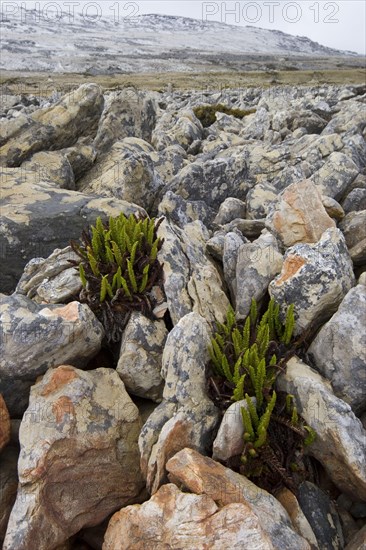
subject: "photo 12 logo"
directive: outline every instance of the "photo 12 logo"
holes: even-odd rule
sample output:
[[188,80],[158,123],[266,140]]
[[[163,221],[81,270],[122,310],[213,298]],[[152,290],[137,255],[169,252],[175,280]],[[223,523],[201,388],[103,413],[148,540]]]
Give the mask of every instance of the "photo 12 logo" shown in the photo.
[[0,13],[1,15],[1,22],[19,22],[32,24],[42,22],[56,22],[62,20],[68,23],[74,23],[76,19],[91,23],[95,23],[105,18],[115,23],[118,23],[126,19],[133,20],[140,12],[139,4],[133,1],[123,2],[76,2],[78,1],[48,2],[24,2],[6,1],[1,3]]
[[227,24],[252,24],[261,22],[273,24],[281,20],[287,23],[298,23],[304,18],[308,19],[310,14],[312,22],[317,23],[339,23],[339,19],[336,17],[339,12],[339,4],[336,2],[330,2],[326,1],[318,2],[305,1],[301,2],[290,1],[286,2],[281,1],[257,1],[235,2],[214,2],[211,1],[202,3],[202,21],[220,21]]

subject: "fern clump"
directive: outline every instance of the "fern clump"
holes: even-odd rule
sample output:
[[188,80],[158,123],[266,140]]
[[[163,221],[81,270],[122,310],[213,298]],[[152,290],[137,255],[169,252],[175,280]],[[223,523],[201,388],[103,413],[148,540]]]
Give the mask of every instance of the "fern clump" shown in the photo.
[[162,245],[162,241],[157,235],[157,230],[161,221],[144,217],[138,217],[132,214],[128,218],[122,213],[117,217],[110,217],[108,222],[103,222],[99,216],[95,225],[82,233],[81,244],[72,241],[71,245],[73,249],[80,258],[78,264],[80,277],[83,287],[80,296],[80,300],[87,303],[102,322],[106,330],[107,340],[118,341],[131,310],[139,310],[146,314],[152,313],[152,301],[149,293],[154,285],[162,285],[162,267],[157,259],[157,255]]
[[246,407],[241,408],[244,431],[244,446],[238,469],[248,477],[260,478],[264,487],[271,491],[277,483],[283,483],[293,488],[293,474],[291,468],[295,465],[295,471],[299,470],[296,458],[303,446],[311,443],[316,434],[301,419],[293,402],[293,396],[275,392],[274,385],[277,375],[284,370],[286,362],[294,352],[297,343],[293,341],[294,319],[294,306],[290,305],[287,310],[285,321],[281,323],[279,306],[272,298],[265,313],[259,317],[256,301],[252,300],[250,312],[244,323],[240,324],[236,321],[235,312],[231,307],[228,312],[225,323],[217,325],[217,331],[211,342],[210,353],[213,375],[210,379],[212,396],[217,405],[226,410],[232,401],[246,400]]

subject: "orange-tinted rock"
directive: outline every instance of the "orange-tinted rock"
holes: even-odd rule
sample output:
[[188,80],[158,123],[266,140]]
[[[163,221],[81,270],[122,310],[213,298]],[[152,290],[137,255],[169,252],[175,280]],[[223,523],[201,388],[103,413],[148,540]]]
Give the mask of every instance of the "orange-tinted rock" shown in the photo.
[[3,398],[0,393],[0,451],[6,446],[10,439],[10,434],[11,428],[10,419],[7,407]]

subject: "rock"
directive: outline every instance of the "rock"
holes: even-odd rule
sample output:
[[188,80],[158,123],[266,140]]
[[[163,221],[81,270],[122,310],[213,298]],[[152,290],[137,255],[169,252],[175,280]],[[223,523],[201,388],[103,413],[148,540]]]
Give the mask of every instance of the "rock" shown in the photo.
[[351,506],[349,511],[354,518],[366,518],[366,503],[364,502],[353,502]]
[[22,164],[23,169],[33,171],[36,173],[36,182],[51,181],[56,186],[62,189],[75,190],[75,180],[73,170],[67,156],[57,151],[47,151],[45,152],[39,152],[34,154],[29,161],[27,161]]
[[347,550],[359,550],[365,546],[366,544],[366,525],[364,525],[354,536],[344,549]]
[[259,302],[264,296],[267,291],[269,283],[281,272],[283,261],[283,256],[279,251],[275,237],[270,232],[264,232],[261,236],[252,243],[244,244],[239,248],[236,267],[236,283],[235,290],[236,318],[244,320],[249,313],[252,298]]
[[189,223],[198,220],[202,222],[205,226],[210,226],[215,215],[215,211],[206,205],[204,201],[187,201],[180,196],[168,191],[164,196],[158,207],[158,214],[167,218],[171,222],[175,224],[182,229]]
[[149,544],[156,550],[160,550],[164,548],[186,550],[204,550],[208,548],[215,550],[226,548],[238,549],[243,548],[255,548],[259,550],[270,550],[274,547],[261,526],[260,522],[248,505],[235,503],[219,508],[212,498],[206,495],[199,495],[183,493],[173,484],[167,484],[160,488],[158,492],[153,495],[150,500],[141,505],[128,506],[115,514],[110,521],[104,540],[103,550],[127,550],[131,548],[142,550]]
[[347,214],[340,224],[340,228],[344,234],[348,249],[353,262],[356,265],[362,265],[366,263],[366,210],[355,212],[351,212]]
[[[207,254],[211,255],[213,258],[222,262],[223,258],[225,242],[225,238],[226,234],[224,230],[217,230],[214,234],[206,243],[206,250]],[[241,233],[237,231],[236,233],[242,240],[243,238]]]
[[64,303],[78,296],[82,286],[79,274],[78,269],[74,267],[70,267],[70,260],[79,260],[79,258],[70,246],[63,249],[56,249],[47,259],[41,258],[34,258],[25,266],[24,271],[16,288],[16,292],[24,295],[31,299],[37,303],[50,303],[59,304]]
[[360,421],[351,410],[350,406],[333,394],[330,384],[316,372],[301,361],[296,356],[288,360],[286,373],[279,376],[276,383],[277,389],[294,395],[299,414],[303,417],[307,424],[315,430],[317,435],[315,440],[308,448],[307,452],[318,460],[322,464],[333,483],[342,491],[354,499],[365,500],[366,496],[366,475],[364,465],[364,459],[366,451],[366,433]]
[[[169,190],[179,195],[188,200],[203,200],[210,207],[217,210],[221,204],[226,198],[231,197],[237,198],[243,200],[249,188],[249,184],[246,180],[247,172],[246,161],[242,158],[227,157],[229,158],[217,158],[204,162],[198,160],[183,168],[171,181],[169,185]],[[209,187],[206,182],[210,182]]]
[[93,146],[83,142],[83,138],[80,138],[77,143],[73,146],[68,148],[62,149],[61,152],[65,155],[71,166],[74,176],[75,181],[78,181],[88,170],[92,168],[96,158],[96,151]]
[[[231,404],[225,412],[223,417],[216,437],[213,443],[213,448],[212,457],[214,460],[225,461],[242,453],[244,446],[244,438],[243,440],[244,430],[241,410],[243,407],[247,409],[247,404],[245,399]],[[255,405],[256,401],[253,396],[252,400]]]
[[345,215],[345,213],[341,205],[336,201],[330,197],[324,196],[322,196],[322,202],[325,209],[328,215],[329,216],[334,219],[334,220],[339,221],[343,219]]
[[359,170],[354,162],[346,155],[340,152],[333,152],[322,167],[309,178],[317,187],[320,193],[331,197],[338,201],[342,200],[343,196],[348,192],[351,184],[358,174]]
[[228,197],[220,206],[219,210],[214,220],[214,223],[220,225],[224,225],[238,218],[246,218],[246,207],[244,202],[239,199],[231,197]]
[[356,187],[349,193],[342,203],[343,209],[347,214],[353,211],[357,211],[366,210],[366,188],[360,188]]
[[1,300],[0,313],[2,324],[1,353],[0,365],[1,387],[4,381],[24,380],[33,381],[40,375],[45,373],[47,369],[69,362],[79,367],[83,367],[100,349],[104,331],[102,326],[87,305],[75,301],[65,305],[39,305],[22,295],[14,294]]
[[366,341],[364,332],[361,328],[366,318],[366,286],[358,285],[348,292],[334,315],[321,329],[312,343],[308,351],[320,373],[331,382],[335,394],[349,404],[357,415],[366,409]]
[[163,353],[163,364],[161,373],[165,381],[162,403],[154,410],[143,427],[139,439],[139,446],[141,454],[141,468],[145,478],[148,489],[153,495],[166,480],[165,464],[176,452],[185,447],[192,447],[204,453],[209,447],[213,439],[213,432],[218,422],[219,412],[207,395],[205,369],[209,359],[210,330],[205,320],[196,313],[190,313],[181,319],[169,334]]
[[38,184],[24,180],[24,171],[19,169],[2,168],[0,172],[2,188],[1,203],[2,223],[0,227],[0,252],[2,261],[2,292],[11,292],[15,287],[27,262],[36,257],[47,257],[57,248],[63,248],[69,244],[70,239],[79,240],[83,229],[95,221],[99,214],[105,219],[111,215],[116,216],[123,212],[127,215],[137,212],[145,213],[145,210],[135,204],[115,199],[92,197],[72,191],[59,189],[47,182],[42,182]]
[[78,183],[78,189],[85,193],[111,197],[135,203],[147,209],[151,209],[156,198],[156,195],[162,186],[162,182],[155,172],[153,162],[147,152],[141,151],[139,147],[132,147],[123,140],[114,144],[110,150]]
[[168,304],[169,311],[173,324],[177,323],[183,316],[192,311],[196,312],[211,323],[216,321],[223,322],[229,305],[228,299],[223,289],[223,284],[219,274],[213,262],[205,253],[206,242],[208,238],[208,232],[201,222],[197,221],[186,224],[183,230],[164,219],[158,230],[158,236],[164,239],[164,244],[158,255],[159,261],[163,264],[164,276],[164,288]]
[[236,271],[238,254],[240,249],[243,244],[249,241],[244,237],[240,231],[236,230],[237,231],[229,231],[224,237],[224,242],[222,258],[218,258],[222,260],[225,280],[229,288],[232,299],[235,303],[236,289]]
[[200,122],[191,110],[183,111],[181,110],[177,112],[166,112],[159,118],[153,131],[151,138],[151,143],[157,151],[160,151],[171,145],[178,144],[186,150],[190,147],[193,142],[202,138],[202,133],[203,129]]
[[172,482],[179,483],[182,488],[198,494],[204,494],[211,498],[221,506],[225,506],[235,503],[239,503],[248,506],[259,521],[263,529],[270,540],[273,548],[293,548],[310,549],[308,543],[294,531],[290,520],[285,510],[275,497],[258,487],[247,478],[200,454],[196,450],[185,448],[172,457],[167,464],[167,469],[169,473],[169,478]]
[[9,413],[5,402],[3,397],[0,392],[0,452],[8,443],[10,439],[11,426]]
[[93,134],[103,108],[104,101],[101,88],[95,84],[84,84],[77,89],[64,96],[55,104],[35,111],[31,116],[30,125],[25,128],[21,126],[0,149],[0,161],[7,166],[16,167],[33,154],[39,151],[57,148],[59,149],[73,145],[81,135]]
[[269,285],[269,294],[284,307],[293,303],[295,316],[295,333],[299,334],[311,327],[317,326],[329,319],[336,310],[343,298],[355,283],[355,279],[352,264],[343,235],[339,229],[332,228],[325,231],[318,243],[314,244],[297,244],[287,250],[285,256],[281,273]]
[[5,535],[10,514],[16,498],[18,484],[17,465],[19,453],[15,446],[9,446],[1,452],[0,461],[0,488],[1,486],[0,495],[0,545],[2,545]]
[[168,332],[163,321],[153,321],[138,312],[133,312],[123,332],[122,336],[120,352],[118,363],[116,369],[128,392],[138,396],[160,402],[162,397],[164,382],[160,374],[163,349]]
[[97,134],[94,141],[94,145],[98,151],[103,153],[109,150],[114,143],[130,136],[142,138],[147,141],[151,141],[151,134],[156,122],[157,112],[157,106],[152,93],[136,89],[131,87],[120,91],[112,92],[106,95],[105,103],[103,112],[100,118]]
[[295,495],[288,488],[284,487],[276,492],[276,497],[286,510],[297,533],[308,541],[309,544],[312,549],[319,549],[318,541],[310,524],[303,512]]
[[323,550],[340,550],[344,548],[344,540],[339,517],[334,505],[326,493],[312,483],[305,481],[299,486],[298,495],[298,500],[302,510],[315,534],[319,547]]
[[172,145],[160,151],[153,150],[148,153],[154,165],[155,172],[157,173],[165,185],[168,185],[173,177],[180,172],[181,169],[188,164],[187,155],[186,151],[179,145]]
[[278,235],[285,247],[289,247],[299,243],[315,243],[319,240],[326,229],[336,226],[335,222],[328,215],[323,205],[321,197],[315,185],[308,180],[292,184],[288,187],[280,194],[279,199],[272,212],[267,219],[267,227]]
[[247,216],[248,219],[257,219],[266,218],[270,208],[278,199],[278,193],[275,187],[270,182],[260,182],[251,189],[249,190],[246,198]]
[[133,503],[143,486],[138,464],[139,458],[137,439],[140,428],[140,421],[137,408],[130,399],[117,373],[111,369],[99,369],[85,373],[65,364],[55,369],[48,370],[43,379],[32,388],[29,406],[23,418],[20,430],[21,449],[18,466],[20,484],[15,504],[12,510],[4,543],[4,550],[49,550],[60,545],[83,527],[97,525],[112,512],[127,504]]

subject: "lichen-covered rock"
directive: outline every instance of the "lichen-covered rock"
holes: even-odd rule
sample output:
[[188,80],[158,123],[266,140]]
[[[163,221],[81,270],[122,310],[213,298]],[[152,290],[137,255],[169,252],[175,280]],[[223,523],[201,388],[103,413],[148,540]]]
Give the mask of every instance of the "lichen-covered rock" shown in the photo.
[[0,392],[0,452],[6,446],[10,439],[11,426],[9,413],[5,402],[3,397]]
[[264,531],[259,520],[252,511],[248,505],[241,503],[233,503],[220,508],[209,496],[183,493],[173,484],[166,484],[146,502],[141,505],[128,506],[115,514],[110,521],[104,540],[103,550],[127,550],[131,548],[142,550],[149,544],[156,550],[162,550],[166,548],[180,550],[204,550],[208,548],[215,550],[226,548],[234,549],[253,548],[260,550],[271,550],[275,548]]
[[171,145],[177,144],[187,150],[194,141],[201,139],[203,129],[200,122],[191,110],[182,110],[178,112],[166,112],[159,118],[152,133],[151,141],[156,150],[160,151]]
[[293,531],[293,526],[285,510],[275,497],[257,486],[244,476],[239,474],[192,449],[185,448],[172,457],[167,464],[168,476],[171,481],[194,493],[207,495],[221,506],[225,506],[235,503],[241,503],[249,507],[254,515],[260,522],[262,528],[270,540],[273,548],[299,548],[308,550],[310,547],[306,540]]
[[252,243],[244,244],[239,248],[238,252],[236,268],[236,282],[235,293],[236,315],[237,319],[245,319],[249,313],[252,297],[257,301],[261,300],[267,291],[269,284],[281,270],[283,262],[283,256],[279,251],[277,242],[274,236],[270,233],[265,231],[261,236]]
[[338,201],[342,199],[345,194],[349,191],[349,187],[358,174],[359,170],[355,163],[346,155],[341,152],[333,152],[322,167],[309,178],[317,187],[320,193],[332,197]]
[[308,453],[315,457],[323,466],[331,479],[338,488],[355,500],[366,500],[366,474],[364,465],[366,453],[366,432],[360,421],[354,414],[349,405],[334,395],[330,383],[295,356],[288,361],[286,373],[280,375],[276,383],[278,389],[294,395],[296,405],[299,413],[304,419],[316,432],[316,439],[308,448]]
[[205,201],[188,201],[168,190],[159,204],[158,213],[166,218],[171,222],[175,224],[182,229],[189,223],[198,220],[202,222],[206,226],[210,226],[215,215],[215,211],[206,205]]
[[314,184],[308,180],[306,180],[292,184],[282,192],[271,213],[267,220],[267,226],[278,235],[285,247],[289,247],[297,243],[315,243],[319,240],[326,229],[336,226],[335,222],[330,217],[324,208],[321,196]]
[[353,262],[356,265],[362,265],[366,263],[366,210],[355,212],[351,212],[347,214],[340,224],[340,228],[344,234],[348,249]]
[[134,502],[143,486],[139,465],[137,438],[141,427],[137,408],[130,399],[117,373],[111,369],[98,369],[94,371],[84,372],[66,365],[48,371],[41,381],[32,387],[30,403],[22,421],[20,429],[19,485],[16,502],[11,512],[3,550],[54,550],[83,527],[97,525],[111,513],[123,506]]
[[251,189],[248,192],[246,199],[246,213],[248,219],[257,219],[266,218],[271,206],[277,202],[278,198],[278,192],[274,186],[268,182],[260,182]]
[[249,242],[238,229],[234,231],[230,231],[224,235],[223,251],[221,261],[222,259],[225,280],[229,288],[232,299],[235,303],[236,291],[236,274],[238,255],[240,249],[242,245]]
[[293,303],[295,307],[295,333],[299,334],[312,326],[318,326],[331,317],[346,294],[355,284],[352,262],[348,252],[344,238],[340,230],[332,228],[325,231],[320,240],[315,244],[297,244],[287,250],[285,255],[281,273],[269,285],[269,293],[284,308]]
[[366,210],[366,188],[361,188],[357,187],[351,190],[345,199],[342,204],[344,210],[347,214],[352,211]]
[[239,199],[232,197],[227,197],[220,206],[219,210],[214,220],[214,223],[220,225],[224,225],[230,222],[235,219],[240,218],[246,218],[246,207],[245,203]]
[[73,170],[69,161],[66,155],[57,151],[43,151],[34,154],[30,159],[22,164],[22,168],[35,172],[38,182],[47,181],[51,181],[56,186],[63,189],[75,190],[75,180]]
[[100,349],[104,331],[102,326],[88,306],[75,301],[65,305],[38,305],[27,297],[15,294],[1,298],[0,312],[1,326],[2,333],[0,347],[0,388],[5,381],[12,382],[16,379],[34,381],[37,376],[45,373],[47,369],[65,363],[71,363],[79,367],[85,366],[90,358],[94,356]]
[[366,337],[363,329],[366,318],[366,286],[358,285],[348,292],[334,315],[321,329],[312,343],[308,351],[315,363],[316,367],[325,378],[331,382],[335,394],[348,403],[357,414],[366,410]]
[[23,270],[26,263],[36,257],[46,257],[52,253],[55,248],[63,248],[69,244],[70,239],[78,240],[84,228],[94,222],[99,215],[103,217],[116,216],[123,212],[127,215],[137,212],[146,212],[135,204],[116,199],[92,197],[73,191],[58,188],[49,182],[36,183],[27,180],[23,175],[34,172],[27,172],[20,169],[2,168],[0,172],[2,191],[0,203],[2,218],[2,222],[0,226],[0,251],[2,260],[2,275],[1,292],[13,291]]
[[162,397],[164,381],[160,374],[164,344],[168,333],[164,321],[153,321],[138,312],[133,312],[123,332],[119,358],[116,370],[119,374],[127,390],[134,395],[160,402]]
[[208,450],[213,438],[213,432],[218,422],[219,412],[207,395],[206,390],[207,385],[205,371],[205,367],[209,360],[210,329],[205,320],[195,313],[190,313],[181,319],[169,334],[163,353],[163,362],[161,374],[165,380],[162,403],[154,410],[143,427],[139,440],[139,445],[141,453],[141,469],[147,481],[147,489],[154,494],[166,479],[165,465],[168,459],[181,449],[185,447],[192,447],[202,452]]
[[313,550],[320,550],[315,534],[307,518],[304,514],[294,493],[285,486],[278,491],[276,491],[276,497],[286,510],[297,533],[308,541],[312,549]]
[[27,264],[16,288],[17,293],[25,295],[37,303],[63,303],[78,295],[82,287],[78,269],[71,266],[70,260],[79,260],[79,258],[69,245],[63,249],[57,249],[47,258],[34,258]]
[[14,167],[18,166],[34,153],[43,150],[49,150],[56,147],[60,149],[74,144],[79,136],[94,133],[103,108],[104,100],[101,88],[95,84],[84,84],[77,89],[64,96],[55,104],[36,111],[31,115],[31,122],[29,126],[21,127],[17,133],[13,134],[7,142],[0,148],[0,161],[5,165]]
[[156,196],[162,186],[162,183],[159,177],[155,172],[153,162],[150,157],[149,153],[151,146],[147,145],[147,151],[142,150],[137,146],[132,146],[127,140],[126,144],[124,140],[115,143],[110,150],[78,183],[78,188],[85,193],[111,197],[135,203],[148,210],[151,209],[156,199]]

